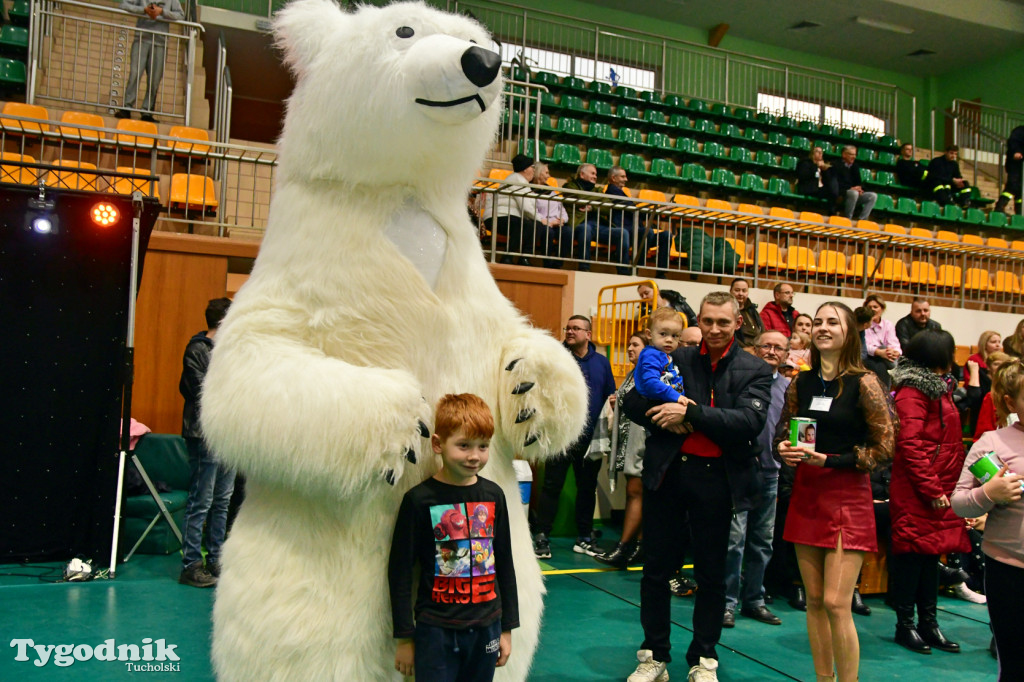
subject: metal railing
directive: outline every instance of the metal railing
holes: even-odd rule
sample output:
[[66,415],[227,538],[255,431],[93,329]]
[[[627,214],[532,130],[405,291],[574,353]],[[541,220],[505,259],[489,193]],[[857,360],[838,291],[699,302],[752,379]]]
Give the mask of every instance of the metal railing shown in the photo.
[[[493,0],[445,0],[449,11],[469,11],[499,40],[525,55],[532,47],[544,51],[551,63],[534,59],[536,69],[609,82],[609,72],[596,69],[613,66],[621,77],[619,84],[657,92],[678,94],[733,106],[757,108],[759,93],[782,98],[781,106],[768,113],[860,130],[866,126],[851,118],[851,112],[860,112],[884,120],[887,133],[896,134],[899,97],[913,97],[893,85],[874,81],[690,43],[667,36],[647,34],[546,11],[523,8]],[[816,105],[813,112],[791,108],[794,102]]]
[[130,57],[132,41],[139,36],[165,44],[165,70],[160,89],[151,109],[141,109],[146,94],[140,79],[135,105],[131,110],[167,119],[178,119],[189,125],[198,38],[203,29],[200,24],[186,21],[170,22],[170,33],[135,28],[137,16],[118,9],[72,0],[32,0],[29,48],[29,78],[26,101],[48,100],[74,106],[90,105],[111,110],[122,109],[131,66]]
[[[549,92],[547,87],[533,83],[511,80],[505,80],[504,109],[495,145],[491,147],[485,162],[507,164],[517,153],[524,153],[539,161],[541,157],[540,127],[541,115],[541,92]],[[532,148],[522,142],[527,140],[532,140]]]
[[[166,209],[157,229],[176,231],[201,231],[222,236],[239,229],[259,236],[266,226],[277,161],[276,150],[207,140],[192,140],[83,125],[72,126],[5,114],[0,125],[0,144],[5,150],[0,181],[35,185],[41,183],[60,188],[77,188],[100,192],[124,193],[118,179],[145,177],[143,194],[159,197]],[[209,170],[214,166],[222,170],[215,180]]]
[[[220,143],[230,143],[233,89],[229,67],[227,65],[227,51],[226,40],[222,30],[218,39],[217,64],[217,71],[215,75],[215,107],[212,125],[215,140]],[[225,176],[225,161],[218,161],[215,170],[215,177],[220,178]],[[225,204],[227,188],[226,183],[221,183],[221,205]]]
[[1016,111],[963,100],[955,99],[946,115],[953,121],[953,143],[961,146],[961,155],[973,161],[974,171],[974,181],[977,185],[978,161],[997,165],[998,185],[1003,186],[1003,168],[1006,140],[1013,129],[1024,124],[1024,112]]
[[[736,210],[703,206],[694,198],[692,204],[620,198],[600,193],[578,191],[481,179],[473,190],[478,193],[478,226],[486,254],[491,261],[558,267],[573,261],[581,270],[597,266],[613,267],[621,274],[637,274],[638,269],[723,277],[744,274],[755,288],[778,280],[863,297],[869,290],[922,295],[949,305],[1019,305],[1024,274],[1024,242],[1003,246],[1000,242],[964,243],[956,233],[926,230],[901,233],[864,220],[854,224],[842,218],[825,218],[812,212],[799,214],[747,204]],[[564,224],[544,224],[537,216],[564,217]],[[551,202],[538,212],[537,202]]]

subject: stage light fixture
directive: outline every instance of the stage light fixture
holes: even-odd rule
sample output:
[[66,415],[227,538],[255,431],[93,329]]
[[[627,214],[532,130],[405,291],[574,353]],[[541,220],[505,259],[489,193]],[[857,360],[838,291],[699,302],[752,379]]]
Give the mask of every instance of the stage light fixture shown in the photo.
[[120,214],[116,207],[110,203],[106,202],[101,202],[92,207],[91,215],[93,222],[99,226],[104,227],[108,227],[115,224],[119,220]]
[[58,232],[59,224],[55,209],[55,201],[51,198],[47,198],[45,187],[40,186],[38,196],[28,199],[25,215],[25,229],[30,230],[38,234],[45,235],[53,234]]

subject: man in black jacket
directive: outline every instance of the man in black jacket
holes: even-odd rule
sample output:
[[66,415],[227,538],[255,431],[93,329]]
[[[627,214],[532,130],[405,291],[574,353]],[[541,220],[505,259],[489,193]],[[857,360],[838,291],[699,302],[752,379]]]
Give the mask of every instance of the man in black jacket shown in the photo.
[[910,314],[900,319],[895,326],[897,337],[901,347],[906,347],[917,333],[926,329],[941,330],[941,325],[930,318],[930,304],[927,298],[917,297],[912,301]]
[[955,201],[962,208],[966,208],[970,205],[971,199],[970,185],[962,176],[958,161],[958,155],[959,149],[957,145],[950,145],[946,149],[944,154],[931,160],[928,169],[926,182],[931,189],[932,199],[941,205],[945,205]]
[[645,637],[637,658],[640,663],[631,680],[655,680],[663,673],[670,658],[670,602],[669,579],[684,560],[681,549],[687,533],[691,534],[697,591],[693,617],[693,639],[686,655],[692,674],[701,674],[700,679],[715,680],[718,662],[715,647],[720,638],[725,607],[725,563],[733,511],[751,510],[757,503],[762,485],[758,464],[758,436],[766,422],[772,379],[771,368],[762,360],[744,351],[733,339],[739,323],[738,303],[729,292],[713,292],[702,300],[697,319],[704,339],[699,347],[680,348],[671,354],[684,380],[689,404],[655,404],[631,390],[623,399],[623,408],[630,419],[648,429],[642,479],[645,488],[643,506],[646,559],[641,587],[641,619]]
[[1004,211],[1009,201],[1015,198],[1015,210],[1016,214],[1021,214],[1022,170],[1024,166],[1024,124],[1013,129],[1008,137],[1005,161],[1005,169],[1007,173],[1006,183],[995,207],[995,211]]
[[[189,452],[190,476],[189,491],[185,509],[184,528],[182,543],[183,567],[179,577],[179,583],[196,587],[213,587],[220,573],[219,559],[221,548],[225,538],[228,509],[234,487],[235,473],[220,466],[204,442],[200,424],[200,402],[202,385],[208,368],[216,332],[230,305],[230,298],[211,299],[205,312],[208,330],[194,335],[189,341],[183,357],[183,370],[178,388],[185,400],[183,415],[182,430]],[[204,567],[202,551],[204,524],[207,528],[207,559]]]
[[917,189],[921,189],[928,172],[927,166],[918,161],[913,158],[914,146],[910,143],[904,143],[900,149],[900,158],[896,161],[895,172],[899,184]]
[[830,174],[834,177],[836,184],[841,213],[847,218],[853,220],[856,212],[856,219],[868,219],[878,196],[873,192],[864,191],[861,182],[860,166],[856,162],[857,148],[851,145],[843,147],[841,155],[841,161],[830,169]]
[[823,158],[823,151],[821,147],[815,146],[811,151],[808,157],[801,160],[797,166],[797,193],[804,195],[824,199],[834,204],[837,194],[834,179],[829,172],[830,166]]

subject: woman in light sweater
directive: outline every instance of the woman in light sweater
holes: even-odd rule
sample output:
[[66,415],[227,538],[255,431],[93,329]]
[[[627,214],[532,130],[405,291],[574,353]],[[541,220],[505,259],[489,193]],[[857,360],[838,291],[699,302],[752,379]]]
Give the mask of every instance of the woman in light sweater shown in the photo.
[[[998,653],[1000,682],[1019,680],[1024,669],[1024,629],[1019,627],[1020,616],[1024,611],[1024,503],[1021,499],[1023,477],[1015,472],[1024,472],[1024,424],[1018,423],[986,433],[972,446],[951,500],[953,511],[963,518],[976,518],[988,513],[982,549],[986,555],[985,585],[989,613]],[[993,384],[993,401],[1001,416],[1013,412],[1024,418],[1024,362],[1015,358],[1001,367]],[[970,466],[991,451],[1004,463],[1000,473],[981,485],[970,470]]]

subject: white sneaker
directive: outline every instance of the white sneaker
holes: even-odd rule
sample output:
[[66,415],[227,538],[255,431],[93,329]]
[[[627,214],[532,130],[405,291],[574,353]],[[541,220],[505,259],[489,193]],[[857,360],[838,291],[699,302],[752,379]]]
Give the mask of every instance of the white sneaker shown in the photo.
[[627,678],[627,682],[668,682],[669,678],[669,674],[667,670],[667,663],[654,660],[652,650],[637,650],[637,659],[639,664],[634,672]]
[[718,682],[717,674],[718,660],[709,658],[701,657],[698,664],[690,668],[688,675],[688,682]]
[[966,583],[960,583],[951,587],[951,591],[955,597],[965,601],[977,604],[987,604],[987,596],[975,592],[968,588]]

